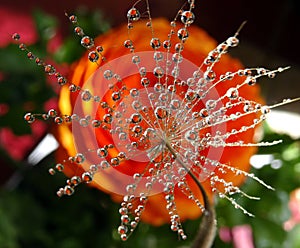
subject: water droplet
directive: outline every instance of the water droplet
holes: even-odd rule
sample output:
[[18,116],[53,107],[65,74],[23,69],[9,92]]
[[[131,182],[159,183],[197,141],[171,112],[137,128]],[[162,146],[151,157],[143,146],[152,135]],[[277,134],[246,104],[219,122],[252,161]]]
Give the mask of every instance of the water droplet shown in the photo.
[[157,52],[157,50],[154,54],[154,60],[157,61],[162,61],[164,57],[162,52]]
[[97,52],[100,53],[104,51],[102,50],[104,50],[102,46],[97,46],[96,49]]
[[229,37],[226,41],[226,42],[229,46],[234,47],[238,45],[239,43],[239,42],[238,38],[234,37]]
[[26,113],[24,116],[24,120],[28,122],[30,124],[34,122],[35,120],[35,119],[34,115],[30,113]]
[[183,51],[184,47],[185,46],[181,43],[177,43],[175,46],[175,51],[178,53]]
[[135,228],[136,227],[138,223],[136,221],[132,221],[130,224],[132,228]]
[[17,41],[20,40],[20,35],[18,33],[14,33],[12,36],[12,40],[13,39]]
[[174,67],[174,68],[171,73],[173,74],[171,75],[175,78],[178,78],[180,71],[179,67],[175,66],[177,67]]
[[154,68],[153,73],[157,78],[162,78],[164,75],[164,71],[162,67],[158,66]]
[[188,130],[185,134],[185,136],[186,140],[191,141],[195,141],[197,138],[198,137],[197,132],[196,132],[192,130]]
[[168,91],[171,92],[175,93],[176,91],[176,86],[174,85],[169,85],[168,87]]
[[87,49],[89,49],[93,47],[94,46],[94,42],[93,39],[88,36],[84,36],[81,40],[81,45]]
[[159,95],[159,100],[162,102],[166,102],[168,99],[168,94],[164,93],[163,93]]
[[150,44],[153,49],[157,49],[160,48],[161,44],[160,40],[157,38],[152,38],[150,42]]
[[52,75],[55,74],[56,70],[52,65],[46,65],[44,68],[45,73],[50,74],[48,75]]
[[101,121],[97,120],[93,120],[92,122],[92,126],[95,128],[97,128],[101,126]]
[[88,59],[92,62],[97,62],[99,59],[99,54],[95,51],[93,51],[88,54]]
[[113,166],[118,166],[120,162],[119,158],[115,157],[116,158],[112,158],[110,161],[110,164]]
[[121,93],[119,92],[113,92],[112,95],[112,99],[115,101],[117,101],[121,99]]
[[42,114],[43,121],[44,120],[48,120],[49,119],[49,115],[45,114]]
[[180,40],[184,42],[185,41],[186,41],[189,36],[189,34],[186,28],[182,28],[178,30],[177,35]]
[[169,40],[165,40],[163,43],[163,47],[166,49],[169,49],[171,46],[171,42]]
[[64,170],[64,168],[63,164],[58,163],[58,165],[57,163],[55,167],[56,169],[56,170],[60,172]]
[[80,27],[78,26],[74,28],[75,35],[76,34],[79,36],[83,36],[84,34],[83,29]]
[[108,155],[108,151],[107,150],[103,148],[99,148],[98,150],[97,148],[97,155],[102,158],[106,157]]
[[35,56],[32,52],[28,52],[27,54],[27,58],[31,59],[31,60],[35,58]]
[[124,42],[124,46],[127,48],[132,49],[133,48],[133,44],[131,40],[125,40]]
[[62,188],[60,188],[56,193],[58,197],[62,197],[64,194],[64,189]]
[[238,98],[239,94],[239,91],[235,88],[230,88],[229,90],[228,88],[226,95],[230,100],[234,100]]
[[206,108],[210,110],[215,108],[217,103],[215,100],[208,100],[206,103]]
[[203,117],[204,118],[209,116],[208,110],[204,108],[202,109],[201,109],[200,113],[201,117]]
[[179,53],[174,53],[172,57],[172,60],[176,63],[181,63],[183,59],[182,55]]
[[127,25],[128,30],[129,29],[132,29],[133,27],[133,23],[131,22],[130,21]]
[[67,83],[67,79],[64,77],[58,77],[57,80],[58,84],[62,86],[66,84]]
[[127,236],[126,234],[122,234],[120,237],[122,241],[126,241],[128,237]]
[[127,140],[127,133],[123,132],[122,131],[119,135],[119,139],[123,141]]
[[[164,86],[160,83],[156,83],[154,86],[154,90],[157,92],[162,92],[164,90]],[[149,98],[153,100],[156,99],[156,94],[151,94],[154,96]]]
[[213,81],[216,77],[216,76],[215,72],[211,70],[206,70],[208,71],[205,71],[203,76],[205,80],[209,82]]
[[140,62],[140,57],[136,55],[132,57],[132,62],[135,64],[139,64]]
[[134,194],[134,193],[136,186],[135,184],[129,184],[126,186],[126,190],[128,194]]
[[263,106],[261,109],[261,113],[263,114],[267,114],[271,112],[270,108],[267,106]]
[[118,227],[118,232],[119,234],[123,234],[127,233],[128,230],[129,229],[125,226],[122,225]]
[[105,79],[109,80],[112,79],[113,75],[112,71],[111,70],[107,70],[105,71],[104,71],[103,75]]
[[139,90],[135,88],[134,88],[130,90],[130,95],[133,97],[138,97],[139,95]]
[[71,84],[69,87],[69,91],[72,92],[76,92],[77,90],[77,86],[75,84]]
[[77,176],[73,176],[70,180],[71,184],[74,186],[76,186],[81,183],[81,178]]
[[263,68],[259,68],[257,69],[256,70],[258,75],[265,75],[267,72],[267,70]]
[[274,77],[275,79],[276,73],[275,72],[271,72],[267,74],[269,78],[273,79]]
[[48,117],[49,115],[52,119],[53,118],[57,116],[57,111],[53,109],[50,109],[48,112]]
[[128,20],[131,21],[138,21],[140,18],[140,12],[135,8],[130,8],[132,9],[128,10],[127,15]]
[[117,156],[119,159],[125,159],[126,157],[126,156],[125,152],[119,152]]
[[96,173],[98,170],[98,169],[97,165],[93,164],[89,166],[91,167],[89,169],[92,173]]
[[157,106],[159,107],[155,108],[155,111],[154,111],[157,118],[160,119],[164,119],[168,116],[168,112],[164,106]]
[[103,161],[101,161],[100,165],[102,169],[105,169],[110,167],[109,163],[105,160]]
[[55,175],[56,172],[55,171],[53,168],[50,168],[48,171],[50,175]]
[[136,124],[141,122],[142,121],[142,117],[139,113],[135,113],[133,114],[132,114],[130,118],[131,118],[132,123],[135,123]]
[[27,48],[25,44],[21,43],[19,46],[19,49],[22,50],[26,50],[26,48]]
[[181,104],[181,102],[179,100],[175,99],[174,98],[171,102],[171,108],[174,110],[176,110],[180,108]]
[[68,185],[64,187],[64,194],[69,196],[73,195],[75,190],[74,189],[74,188]]
[[125,224],[129,223],[130,219],[128,215],[122,215],[121,218],[122,223],[126,223]]
[[70,15],[69,17],[70,23],[71,21],[74,25],[77,21],[77,16],[73,15]]
[[84,118],[81,118],[79,121],[80,126],[85,127],[86,127],[90,124],[89,123],[88,119]]
[[37,57],[35,60],[36,64],[40,66],[41,65],[43,65],[43,61],[39,58]]
[[54,119],[54,123],[59,125],[63,123],[63,119],[60,117],[55,117]]
[[181,20],[183,24],[189,25],[193,23],[195,19],[195,15],[190,11],[184,11],[181,15]]
[[145,76],[147,72],[145,67],[141,67],[139,70],[140,75],[143,77]]
[[92,174],[89,172],[84,172],[82,175],[82,181],[86,183],[88,183],[92,182],[93,178]]
[[149,86],[150,82],[150,81],[147,77],[143,77],[142,79],[141,77],[141,84],[146,87]]
[[256,78],[254,77],[247,77],[246,81],[248,85],[253,86],[251,85],[255,85],[256,81]]
[[113,119],[113,116],[110,114],[105,114],[103,117],[103,121],[108,124],[112,123]]
[[188,90],[185,95],[185,99],[188,101],[193,101],[195,98],[196,100],[197,94],[196,92],[192,90]]
[[81,94],[81,98],[82,100],[87,102],[91,100],[92,98],[92,96],[89,90],[84,90]]
[[85,156],[81,153],[77,153],[75,157],[75,162],[79,164],[82,164],[85,160]]

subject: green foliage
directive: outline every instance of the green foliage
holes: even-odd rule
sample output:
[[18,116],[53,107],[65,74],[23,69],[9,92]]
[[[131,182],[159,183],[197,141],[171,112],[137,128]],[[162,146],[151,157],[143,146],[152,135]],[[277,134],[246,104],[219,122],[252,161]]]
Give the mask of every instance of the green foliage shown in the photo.
[[[253,231],[256,247],[265,248],[274,247],[300,247],[300,240],[296,238],[295,231],[287,232],[283,229],[283,224],[290,216],[288,205],[289,199],[289,193],[293,190],[300,187],[300,175],[299,166],[300,160],[299,155],[300,141],[293,140],[289,137],[267,132],[265,138],[267,140],[284,140],[283,143],[277,146],[260,148],[259,154],[273,154],[278,160],[282,161],[282,166],[278,169],[273,169],[271,165],[267,165],[260,169],[254,169],[252,170],[255,175],[275,188],[275,191],[271,191],[258,184],[249,178],[242,189],[249,195],[259,196],[262,199],[258,201],[251,200],[241,197],[237,199],[239,203],[256,216],[253,218],[247,216],[235,209],[227,202],[223,200],[218,203],[217,208],[219,225],[232,227],[237,225],[250,224]],[[293,156],[296,152],[297,156]]]

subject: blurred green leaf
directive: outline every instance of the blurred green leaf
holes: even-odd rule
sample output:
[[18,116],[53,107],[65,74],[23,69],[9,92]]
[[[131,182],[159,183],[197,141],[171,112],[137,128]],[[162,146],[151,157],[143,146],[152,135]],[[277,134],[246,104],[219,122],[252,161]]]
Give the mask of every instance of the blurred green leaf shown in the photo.
[[39,9],[36,9],[33,13],[33,15],[36,25],[38,33],[42,41],[47,41],[53,37],[55,35],[58,22],[55,17],[52,16]]
[[64,42],[54,54],[53,57],[58,63],[69,63],[69,64],[79,59],[82,55],[82,53],[86,50],[82,47],[81,47],[78,41],[73,37],[71,38],[67,38]]

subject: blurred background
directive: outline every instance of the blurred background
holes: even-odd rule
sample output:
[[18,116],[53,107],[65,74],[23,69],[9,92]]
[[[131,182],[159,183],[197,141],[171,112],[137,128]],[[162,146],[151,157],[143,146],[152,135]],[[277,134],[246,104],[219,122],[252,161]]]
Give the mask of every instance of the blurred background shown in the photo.
[[[0,247],[7,248],[32,247],[57,247],[62,248],[101,247],[189,247],[198,227],[199,220],[185,222],[184,226],[189,237],[187,241],[179,241],[168,225],[157,228],[142,223],[126,244],[120,241],[116,229],[119,223],[118,204],[113,203],[108,195],[94,189],[82,186],[74,196],[57,199],[55,191],[65,183],[64,175],[50,176],[47,170],[56,163],[50,148],[55,148],[55,141],[51,147],[43,147],[45,155],[35,153],[36,148],[51,130],[51,126],[39,121],[30,126],[22,120],[26,111],[43,112],[50,107],[55,107],[58,90],[54,83],[12,43],[11,36],[16,31],[22,35],[22,41],[30,45],[37,54],[56,64],[60,71],[68,73],[69,64],[79,58],[84,51],[72,31],[72,27],[63,12],[77,13],[80,24],[93,37],[127,21],[126,12],[135,2],[118,0],[102,1],[91,0],[57,1],[14,1],[2,0],[0,6]],[[217,206],[219,233],[213,247],[300,247],[300,194],[297,190],[300,186],[300,103],[280,107],[280,111],[271,115],[265,129],[264,140],[283,139],[282,144],[267,148],[261,148],[251,162],[254,166],[253,171],[256,175],[274,187],[276,191],[269,191],[252,181],[247,181],[243,188],[247,193],[261,197],[261,201],[252,201],[242,198],[238,199],[239,203],[255,215],[255,219],[248,217],[233,208],[229,203],[219,200]],[[205,29],[212,37],[221,42],[234,33],[244,20],[248,21],[240,35],[240,46],[230,51],[231,55],[238,57],[246,67],[264,66],[273,69],[283,66],[291,66],[290,70],[278,75],[272,80],[264,79],[259,81],[267,103],[273,104],[285,98],[300,97],[300,55],[299,48],[300,2],[295,0],[261,1],[256,0],[248,1],[215,1],[202,0],[196,2],[196,24]],[[171,20],[184,1],[150,0],[152,17],[163,16]],[[250,246],[242,246],[237,240],[242,240]]]

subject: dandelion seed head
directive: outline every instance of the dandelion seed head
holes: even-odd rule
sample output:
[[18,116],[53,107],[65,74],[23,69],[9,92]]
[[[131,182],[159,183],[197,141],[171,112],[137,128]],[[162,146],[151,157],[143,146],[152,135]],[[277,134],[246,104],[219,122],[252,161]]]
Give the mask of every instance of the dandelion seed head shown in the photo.
[[[61,113],[53,109],[43,114],[26,113],[24,120],[31,124],[38,118],[56,123],[65,132],[71,132],[74,143],[71,155],[48,170],[51,175],[65,171],[66,167],[73,166],[75,172],[57,192],[58,197],[73,195],[77,186],[83,183],[96,185],[105,191],[124,196],[120,209],[120,225],[117,230],[122,240],[126,241],[138,224],[147,208],[147,203],[154,195],[163,195],[166,211],[169,216],[171,230],[178,233],[182,240],[187,238],[182,226],[176,196],[178,192],[194,203],[199,212],[205,213],[205,207],[199,189],[194,191],[193,180],[206,185],[207,194],[227,199],[235,207],[252,217],[248,211],[238,204],[232,195],[240,194],[251,199],[257,199],[242,192],[236,185],[248,177],[268,188],[273,189],[254,175],[249,173],[238,166],[223,162],[229,151],[247,149],[253,154],[254,147],[275,145],[280,141],[254,143],[252,138],[255,128],[262,123],[272,108],[291,102],[287,101],[271,106],[265,106],[259,100],[248,98],[245,88],[254,87],[258,79],[264,76],[271,78],[288,68],[280,68],[273,70],[262,68],[233,69],[221,73],[216,69],[229,49],[239,45],[238,32],[207,52],[206,57],[192,62],[185,57],[189,42],[193,37],[192,23],[196,20],[193,11],[195,5],[194,1],[188,0],[186,9],[181,9],[175,19],[168,25],[169,31],[163,39],[155,33],[156,21],[151,18],[148,0],[146,10],[139,9],[139,0],[127,13],[128,25],[126,26],[127,36],[119,45],[128,52],[109,60],[105,57],[110,48],[103,45],[101,39],[94,39],[85,34],[75,15],[67,15],[71,23],[75,26],[74,31],[80,38],[80,44],[87,49],[86,60],[95,67],[83,83],[76,82],[76,72],[71,82],[55,70],[54,66],[46,64],[23,44],[19,44],[20,50],[25,51],[29,59],[35,59],[36,63],[43,68],[47,75],[56,77],[58,83],[71,99],[69,113]],[[140,27],[142,24],[151,35],[147,44],[143,44],[146,49],[140,51],[135,43],[134,31]],[[146,13],[146,21],[141,21],[141,13]],[[21,36],[14,34],[13,39],[18,42]],[[232,177],[239,178],[232,183]]]

